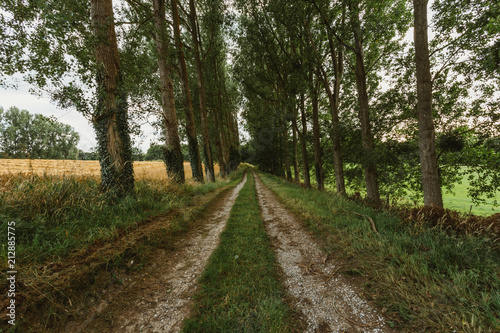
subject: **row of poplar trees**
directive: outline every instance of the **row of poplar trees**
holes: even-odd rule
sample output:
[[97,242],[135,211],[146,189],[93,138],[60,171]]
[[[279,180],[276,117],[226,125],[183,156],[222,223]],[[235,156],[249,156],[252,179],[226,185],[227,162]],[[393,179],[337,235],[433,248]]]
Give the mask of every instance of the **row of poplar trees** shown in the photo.
[[217,160],[223,177],[239,164],[239,139],[236,112],[236,94],[227,72],[224,33],[226,22],[224,2],[220,0],[193,1],[135,0],[118,1],[106,0],[30,0],[26,1],[2,1],[0,5],[1,25],[0,72],[2,76],[1,85],[13,85],[6,78],[12,75],[21,76],[38,90],[47,93],[62,107],[74,107],[91,121],[96,133],[101,169],[102,188],[120,197],[134,190],[132,158],[131,133],[138,129],[138,123],[156,115],[159,120],[157,125],[165,140],[165,160],[168,176],[180,184],[185,181],[181,140],[183,133],[188,145],[193,178],[200,183],[204,181],[201,155],[204,159],[206,179],[215,181],[214,164]]
[[[425,205],[442,207],[441,178],[436,151],[436,122],[459,130],[473,124],[484,131],[498,135],[492,128],[498,125],[498,118],[493,115],[495,108],[498,113],[499,55],[500,43],[499,7],[496,1],[435,0],[431,3],[434,15],[433,29],[439,33],[429,42],[429,1],[425,0],[335,0],[234,0],[240,13],[238,42],[239,52],[236,58],[235,70],[243,86],[242,90],[248,102],[244,116],[248,123],[254,159],[264,170],[300,181],[301,173],[306,186],[311,186],[307,145],[313,141],[315,180],[319,190],[324,188],[323,158],[326,149],[331,153],[336,189],[341,194],[346,192],[346,155],[357,156],[356,162],[363,170],[367,198],[375,203],[381,200],[378,167],[384,162],[377,147],[396,147],[402,157],[405,142],[418,141],[420,183]],[[477,87],[476,104],[465,106],[469,87]],[[392,173],[403,173],[411,163],[409,159],[393,166]],[[350,147],[346,136],[353,132],[361,144]],[[412,24],[414,28],[413,43],[409,43],[405,37]],[[469,134],[473,131],[468,127],[463,133]]]

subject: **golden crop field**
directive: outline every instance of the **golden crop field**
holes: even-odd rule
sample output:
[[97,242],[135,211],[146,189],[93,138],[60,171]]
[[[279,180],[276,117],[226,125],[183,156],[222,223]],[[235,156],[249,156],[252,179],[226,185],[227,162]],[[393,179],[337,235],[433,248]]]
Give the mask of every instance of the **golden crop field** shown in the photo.
[[[100,177],[100,166],[98,161],[65,160],[19,159],[0,159],[0,174],[34,173],[39,175],[46,174],[62,176],[89,176]],[[136,179],[163,179],[167,178],[166,168],[164,162],[137,161],[133,163],[135,176]],[[184,169],[187,180],[193,179],[189,162],[184,162]],[[215,165],[215,171],[217,175],[219,171],[218,165]]]

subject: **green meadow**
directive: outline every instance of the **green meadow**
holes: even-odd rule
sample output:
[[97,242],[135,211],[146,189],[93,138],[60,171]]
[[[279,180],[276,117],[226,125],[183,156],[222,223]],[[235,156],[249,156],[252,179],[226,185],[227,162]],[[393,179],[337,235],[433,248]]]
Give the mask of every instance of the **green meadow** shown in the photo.
[[[442,189],[444,208],[466,213],[470,213],[474,215],[485,216],[489,216],[500,212],[500,206],[494,204],[499,198],[499,194],[498,192],[494,198],[487,198],[483,195],[480,199],[485,199],[485,203],[474,204],[472,200],[468,195],[469,180],[467,175],[465,175],[460,183],[455,183],[451,191],[444,188]],[[351,187],[347,189],[351,196],[355,192],[360,192],[362,196],[365,196],[365,190]],[[405,198],[401,198],[399,203],[415,203],[412,199],[412,195],[409,195]],[[325,186],[331,191],[335,191],[335,184],[329,184]],[[423,201],[417,201],[417,205],[422,205]],[[314,176],[310,179],[314,184]]]
[[486,203],[484,204],[475,205],[472,200],[468,195],[467,189],[470,183],[465,176],[461,184],[456,183],[453,189],[453,194],[443,189],[443,199],[445,208],[459,211],[468,213],[471,209],[471,214],[484,216],[488,216],[496,213],[500,213],[500,207],[495,205],[495,199],[498,199],[498,197],[490,199],[486,199]]

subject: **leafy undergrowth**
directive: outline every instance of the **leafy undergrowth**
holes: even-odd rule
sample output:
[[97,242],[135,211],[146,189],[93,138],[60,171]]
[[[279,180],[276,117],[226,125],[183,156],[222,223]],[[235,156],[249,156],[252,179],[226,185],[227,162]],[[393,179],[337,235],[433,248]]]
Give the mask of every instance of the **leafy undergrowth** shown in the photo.
[[208,265],[200,279],[200,290],[195,297],[195,311],[191,319],[187,319],[184,324],[184,332],[290,332],[291,312],[284,301],[285,293],[279,281],[276,262],[264,229],[256,196],[253,176],[249,172],[247,182],[241,191],[233,207],[226,229],[221,235],[221,242],[210,258]]
[[[260,174],[264,184],[273,190],[287,207],[303,218],[310,229],[324,241],[326,251],[343,265],[344,274],[362,276],[366,295],[372,298],[383,309],[390,325],[404,331],[469,332],[496,332],[500,330],[500,251],[492,238],[486,235],[478,236],[450,233],[439,226],[408,220],[403,220],[390,213],[366,207],[332,193],[305,189],[270,175]],[[352,213],[361,214],[372,218],[380,234],[373,232],[366,218]]]
[[[112,204],[102,195],[93,179],[61,178],[46,176],[15,176],[0,185],[10,190],[9,195],[2,195],[1,218],[16,221],[16,267],[19,272],[16,285],[16,312],[20,314],[16,320],[15,332],[54,332],[69,319],[77,317],[82,305],[99,298],[102,290],[118,282],[114,273],[132,259],[140,265],[146,261],[152,250],[157,247],[169,248],[175,239],[187,231],[191,224],[222,191],[234,186],[239,182],[246,167],[240,167],[230,178],[214,183],[176,186],[165,182],[136,182],[135,195]],[[0,293],[7,294],[5,269],[1,270]],[[5,310],[7,300],[1,299],[0,305]],[[6,253],[2,252],[2,265],[6,264]],[[0,329],[12,329],[2,326],[7,322],[1,322]],[[9,205],[10,210],[4,208],[5,203]],[[5,311],[0,311],[1,316],[5,316]]]

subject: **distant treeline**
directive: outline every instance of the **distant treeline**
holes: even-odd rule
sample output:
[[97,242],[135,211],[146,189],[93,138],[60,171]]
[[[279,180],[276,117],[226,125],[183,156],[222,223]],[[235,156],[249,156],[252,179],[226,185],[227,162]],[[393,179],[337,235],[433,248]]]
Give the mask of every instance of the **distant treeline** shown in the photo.
[[[40,114],[32,114],[26,110],[21,110],[16,107],[11,107],[6,111],[0,105],[0,158],[24,159],[28,158],[41,159],[99,160],[99,154],[96,147],[92,148],[87,152],[77,148],[80,138],[79,134],[69,125],[62,123],[51,117],[47,117]],[[146,154],[139,147],[132,147],[132,161],[146,161],[163,160],[165,153],[163,145],[151,144]],[[190,161],[188,147],[183,144],[182,149],[183,156],[185,161]]]
[[25,110],[21,110],[16,107],[10,107],[7,111],[0,107],[0,156],[3,158],[23,158],[46,159],[77,159],[79,154],[77,147],[80,137],[78,133],[69,125],[58,122],[55,118],[46,117],[40,114],[32,114]]

